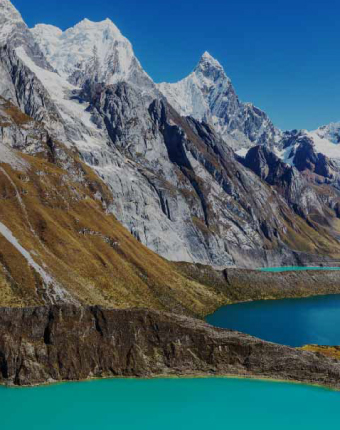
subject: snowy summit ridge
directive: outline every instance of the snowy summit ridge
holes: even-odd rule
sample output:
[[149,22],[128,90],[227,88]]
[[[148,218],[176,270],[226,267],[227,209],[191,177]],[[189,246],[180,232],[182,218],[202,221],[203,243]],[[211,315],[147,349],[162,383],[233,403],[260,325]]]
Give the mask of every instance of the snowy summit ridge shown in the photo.
[[174,84],[170,83],[163,83],[159,84],[159,89],[173,106],[184,116],[192,116],[197,119],[209,121],[210,117],[210,111],[209,100],[205,97],[205,93],[213,91],[217,84],[223,84],[225,91],[231,82],[226,75],[221,64],[206,51],[201,57],[199,62],[192,73],[187,77],[180,81]]
[[108,84],[112,84],[121,81],[134,81],[139,82],[135,75],[138,69],[139,79],[146,81],[151,80],[142,69],[134,54],[131,43],[125,38],[117,27],[109,18],[99,22],[93,22],[86,18],[74,26],[64,31],[56,27],[42,24],[36,25],[31,32],[36,41],[40,46],[49,62],[58,72],[62,76],[75,85],[81,85],[89,78]]

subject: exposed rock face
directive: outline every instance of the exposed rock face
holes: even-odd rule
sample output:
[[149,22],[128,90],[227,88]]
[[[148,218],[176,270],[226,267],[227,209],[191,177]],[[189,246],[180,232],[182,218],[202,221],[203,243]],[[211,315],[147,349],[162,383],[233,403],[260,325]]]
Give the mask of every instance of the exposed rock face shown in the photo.
[[298,170],[302,171],[309,170],[319,175],[330,179],[334,178],[334,174],[332,174],[332,164],[334,168],[335,167],[333,163],[323,154],[315,152],[311,140],[310,142],[307,137],[303,142],[302,141],[296,150],[294,158],[294,164]]
[[303,172],[307,170],[312,172],[321,177],[324,177],[329,182],[334,181],[339,174],[338,167],[335,162],[330,159],[325,155],[316,151],[312,139],[306,136],[302,136],[296,141],[293,162],[295,166],[299,171]]
[[[250,149],[244,159],[243,163],[269,184],[277,189],[297,214],[301,216],[306,220],[311,214],[320,221],[324,219],[326,223],[327,216],[323,202],[315,188],[311,186],[303,175],[301,175],[297,169],[285,163],[266,147],[262,146],[257,146]],[[337,202],[338,196],[333,191],[333,197]],[[323,155],[319,154],[320,158]]]
[[262,341],[244,334],[211,327],[201,321],[169,314],[163,314],[155,312],[130,310],[124,311],[65,306],[61,307],[16,309],[0,309],[0,382],[10,385],[29,385],[49,382],[78,380],[93,377],[145,377],[167,375],[239,375],[301,381],[307,383],[313,383],[336,387],[340,387],[340,361],[327,358],[320,355]]
[[[255,301],[271,299],[298,298],[325,295],[340,294],[340,271],[336,270],[319,270],[272,272],[268,272],[256,270],[229,268],[222,271],[218,271],[214,270],[208,266],[196,265],[182,263],[177,265],[178,269],[190,279],[192,279],[218,292],[222,301],[222,305],[247,301]],[[314,262],[314,266],[323,266],[327,267],[331,264],[339,266],[340,262],[321,261],[319,260]],[[300,254],[296,256],[296,265],[303,265],[305,256]],[[203,316],[211,313],[208,309]],[[288,265],[283,261],[282,265]],[[310,255],[308,260],[310,265]],[[274,262],[273,265],[278,264]]]
[[[269,147],[281,134],[272,125],[264,113],[249,105],[240,103],[231,84],[219,63],[207,54],[203,56],[194,74],[185,86],[193,97],[191,107],[204,110],[194,112],[195,118],[183,118],[158,92],[135,58],[130,44],[109,20],[97,24],[86,20],[64,33],[54,28],[40,26],[27,35],[27,30],[18,13],[14,13],[11,25],[20,22],[21,36],[0,49],[0,95],[11,101],[24,112],[44,125],[44,141],[46,135],[79,153],[83,159],[100,177],[110,189],[113,197],[112,202],[107,207],[140,242],[167,259],[177,261],[196,262],[222,268],[233,265],[262,265],[274,255],[293,258],[293,250],[326,254],[336,253],[338,248],[336,218],[340,210],[337,200],[323,193],[321,209],[314,193],[293,175],[286,181],[284,169],[272,170],[271,179],[253,173],[236,159],[231,148],[238,134],[250,144],[267,142]],[[40,146],[29,143],[19,146],[15,140],[17,132],[25,136],[28,132],[6,127],[4,134],[8,145],[31,155],[38,155]],[[211,124],[212,117],[226,129],[223,141]],[[308,215],[316,213],[315,222],[325,228],[322,232],[318,225],[311,233]],[[33,53],[34,39],[42,47],[38,54]],[[51,70],[44,54],[58,71]],[[77,43],[82,43],[84,50],[79,51]]]
[[30,31],[19,13],[11,3],[9,0],[0,0],[0,47],[10,46],[14,49],[24,45],[29,55],[36,63],[42,67],[51,68],[42,53],[38,45],[34,40]]
[[16,54],[11,45],[0,47],[0,96],[16,105],[26,114],[39,121],[45,121],[51,129],[55,128],[59,133],[62,129],[61,121],[61,117],[48,92],[37,78],[35,74],[24,64]]
[[0,303],[4,306],[31,306],[66,302],[108,306],[117,308],[146,307],[196,315],[204,314],[207,308],[213,310],[220,302],[218,295],[213,289],[190,280],[177,271],[176,266],[155,254],[140,243],[113,217],[109,210],[113,203],[112,194],[98,176],[79,159],[79,153],[73,148],[67,148],[51,136],[42,123],[36,122],[7,101],[0,98],[0,267]]
[[[283,241],[286,233],[285,219],[295,217],[289,205],[293,202],[287,198],[294,195],[295,200],[309,201],[306,191],[302,199],[302,188],[291,179],[289,185],[293,191],[281,197],[270,190],[260,179],[235,160],[234,153],[218,136],[210,126],[190,118],[181,118],[165,101],[144,102],[134,88],[126,84],[119,84],[114,86],[92,85],[88,84],[81,96],[91,104],[92,119],[101,127],[107,129],[111,142],[105,150],[87,152],[80,148],[84,158],[99,174],[110,187],[114,195],[113,211],[118,218],[136,237],[153,250],[172,260],[190,261],[222,267],[235,263],[240,265],[245,252],[258,249],[260,245],[268,240],[275,246]],[[120,171],[131,171],[128,177],[117,175],[117,169],[112,167],[114,157]],[[316,208],[319,204],[318,198],[311,191]],[[117,150],[124,157],[118,161]],[[272,201],[270,207],[266,204],[268,200]]]
[[327,184],[338,190],[340,187],[340,148],[337,142],[336,132],[340,127],[335,124],[328,125],[312,132],[294,130],[283,134],[283,138],[274,151],[282,160],[302,173],[306,180],[311,184]]

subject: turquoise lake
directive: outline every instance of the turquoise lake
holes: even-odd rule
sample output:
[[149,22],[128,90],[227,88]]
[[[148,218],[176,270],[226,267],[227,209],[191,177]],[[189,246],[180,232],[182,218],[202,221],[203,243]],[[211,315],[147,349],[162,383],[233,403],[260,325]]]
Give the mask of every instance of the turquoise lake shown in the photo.
[[232,329],[244,332],[261,338],[270,341],[296,347],[308,344],[333,345],[340,345],[340,295],[295,299],[273,300],[242,303],[226,306],[221,308],[206,320],[211,324],[219,327]]
[[321,430],[325,428],[338,428],[339,419],[340,393],[320,388],[292,384],[235,379],[211,379],[110,380],[64,384],[46,387],[23,389],[12,389],[0,388],[1,422],[1,429],[6,430],[139,430],[214,430],[218,429],[257,430]]
[[332,270],[330,271],[336,271],[340,270],[340,267],[315,267],[291,266],[288,266],[284,267],[274,267],[257,269],[264,272],[273,272],[278,273],[276,272],[296,271],[313,271],[317,270],[326,271]]

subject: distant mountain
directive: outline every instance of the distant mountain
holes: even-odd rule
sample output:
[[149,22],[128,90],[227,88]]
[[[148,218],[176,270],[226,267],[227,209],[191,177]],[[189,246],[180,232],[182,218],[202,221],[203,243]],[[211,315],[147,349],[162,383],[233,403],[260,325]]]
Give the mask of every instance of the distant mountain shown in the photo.
[[[309,132],[305,130],[296,130],[289,132],[285,132],[282,139],[273,150],[285,163],[296,168],[301,172],[309,174],[309,178],[319,182],[326,182],[331,183],[338,188],[340,188],[340,123],[334,123],[321,127],[314,131]],[[311,172],[314,176],[310,176]]]
[[[205,52],[193,72],[186,78],[174,84],[164,83],[159,84],[158,87],[172,105],[184,116],[191,116],[200,121],[205,121],[212,125],[221,135],[228,144],[241,156],[245,156],[249,148],[259,145],[263,145],[270,149],[283,161],[291,165],[295,165],[295,153],[297,153],[297,167],[301,170],[306,170],[300,158],[306,152],[306,146],[301,145],[302,141],[309,140],[311,145],[309,151],[313,152],[313,157],[317,159],[321,153],[320,161],[316,160],[317,164],[323,163],[323,158],[332,159],[335,164],[340,164],[340,123],[332,123],[310,132],[303,130],[283,133],[275,127],[267,115],[250,103],[241,103],[231,82],[220,63],[207,52]],[[321,171],[320,165],[316,170]],[[335,171],[335,176],[339,175]]]

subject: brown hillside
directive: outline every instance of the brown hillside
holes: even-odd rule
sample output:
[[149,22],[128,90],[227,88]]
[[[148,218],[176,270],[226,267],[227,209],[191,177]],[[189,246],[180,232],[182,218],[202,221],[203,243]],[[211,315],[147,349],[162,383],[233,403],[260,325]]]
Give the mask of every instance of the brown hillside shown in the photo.
[[[0,233],[0,303],[4,306],[32,306],[51,302],[72,301],[84,304],[98,304],[118,308],[145,307],[199,314],[206,313],[207,308],[214,309],[221,299],[213,289],[188,279],[171,264],[142,245],[106,210],[111,198],[107,188],[96,175],[79,160],[78,154],[45,137],[36,144],[38,148],[33,156],[7,148],[4,142],[0,142],[8,157],[14,158],[19,166],[7,163],[0,163],[0,222],[10,231],[17,241],[31,256],[35,262],[51,276],[56,287],[46,285],[41,275],[29,265],[27,258]],[[1,116],[2,128],[28,127],[30,119],[22,116],[13,106],[5,105]],[[42,125],[33,123],[33,132],[41,131]]]

